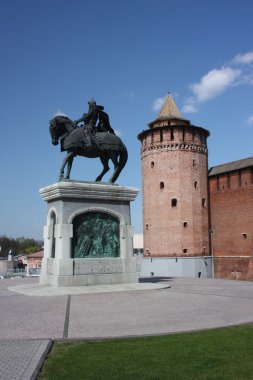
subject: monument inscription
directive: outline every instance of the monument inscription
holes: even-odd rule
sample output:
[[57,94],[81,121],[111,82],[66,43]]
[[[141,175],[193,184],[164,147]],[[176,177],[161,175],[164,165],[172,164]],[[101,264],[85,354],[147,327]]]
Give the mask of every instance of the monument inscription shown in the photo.
[[103,274],[118,273],[122,273],[123,271],[123,264],[121,259],[117,259],[85,259],[87,260],[78,259],[74,260],[74,273],[75,275],[84,274]]

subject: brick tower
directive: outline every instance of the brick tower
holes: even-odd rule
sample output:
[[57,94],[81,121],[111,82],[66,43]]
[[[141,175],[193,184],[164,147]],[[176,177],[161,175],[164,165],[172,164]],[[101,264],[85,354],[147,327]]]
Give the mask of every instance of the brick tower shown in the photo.
[[[210,133],[206,129],[192,125],[189,120],[183,118],[177,108],[171,96],[169,94],[156,119],[149,124],[149,129],[145,130],[139,134],[137,138],[141,141],[143,205],[144,256],[149,264],[146,274],[144,261],[144,275],[156,272],[157,275],[201,276],[205,272],[208,277],[205,267],[209,267],[208,258],[209,254],[209,216],[207,176],[207,145],[206,140]],[[166,261],[157,259],[165,258],[172,259]]]

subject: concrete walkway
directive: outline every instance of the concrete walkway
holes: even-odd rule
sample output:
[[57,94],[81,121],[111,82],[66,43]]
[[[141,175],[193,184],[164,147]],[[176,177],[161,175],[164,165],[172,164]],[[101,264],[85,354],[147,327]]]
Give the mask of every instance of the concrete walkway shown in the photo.
[[[179,278],[162,280],[158,283],[140,284],[142,291],[138,291],[134,288],[126,289],[115,288],[110,291],[101,286],[97,291],[90,286],[90,293],[86,287],[83,294],[73,294],[73,291],[61,290],[62,296],[52,288],[50,295],[39,296],[37,280],[26,279],[0,280],[0,328],[1,346],[0,356],[5,359],[0,361],[0,379],[26,379],[34,378],[25,372],[26,368],[40,368],[38,357],[45,355],[50,346],[51,339],[86,339],[152,335],[212,328],[253,322],[253,282],[246,282],[219,280]],[[23,362],[23,371],[18,372],[18,377],[12,377],[16,351],[19,358],[18,364]],[[22,345],[32,352],[19,356],[19,349]],[[21,291],[22,287],[26,291],[30,292],[30,296],[19,293],[13,290]],[[31,296],[31,289],[35,289],[35,293]],[[6,375],[8,369],[10,376]],[[14,353],[8,351],[14,349]],[[20,353],[25,351],[21,348]]]

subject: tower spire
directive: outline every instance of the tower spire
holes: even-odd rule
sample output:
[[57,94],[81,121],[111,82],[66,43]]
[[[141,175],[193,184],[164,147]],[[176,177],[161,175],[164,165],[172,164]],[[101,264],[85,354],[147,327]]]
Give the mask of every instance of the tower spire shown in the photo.
[[158,115],[158,118],[163,117],[173,118],[173,117],[177,118],[182,119],[182,116],[179,111],[169,91],[168,94],[164,103]]
[[185,125],[191,125],[190,121],[184,118],[179,111],[172,97],[170,92],[168,92],[168,94],[164,102],[164,103],[159,112],[156,119],[152,121],[148,124],[149,128],[153,128],[159,126],[165,126],[164,122],[168,124],[169,125],[175,124],[175,122],[178,122]]

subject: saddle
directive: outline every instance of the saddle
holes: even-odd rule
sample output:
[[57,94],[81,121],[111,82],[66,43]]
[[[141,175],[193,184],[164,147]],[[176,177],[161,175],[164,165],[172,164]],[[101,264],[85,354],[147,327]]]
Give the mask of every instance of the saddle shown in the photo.
[[98,148],[102,151],[109,150],[114,151],[119,150],[119,142],[117,136],[111,133],[105,132],[99,132],[93,133],[85,127],[80,127],[82,128],[77,128],[73,130],[70,134],[62,137],[61,142],[61,151],[67,151],[81,149],[79,148],[86,149]]

